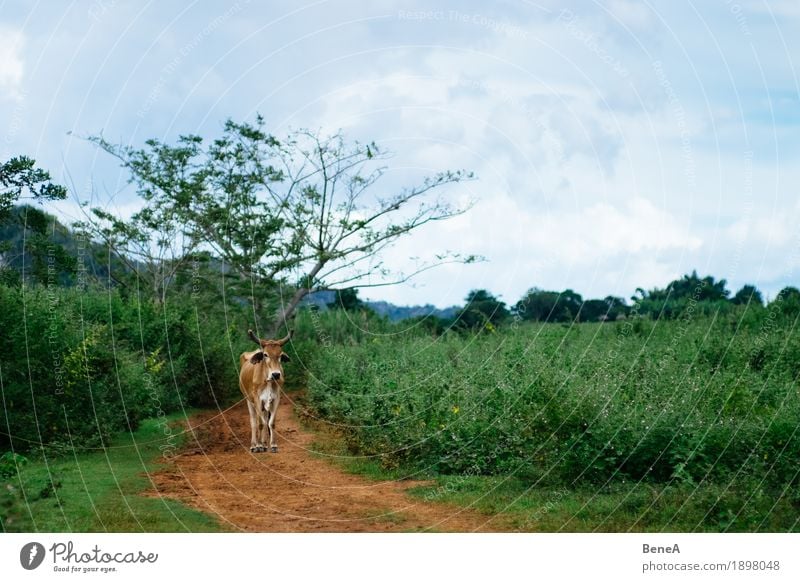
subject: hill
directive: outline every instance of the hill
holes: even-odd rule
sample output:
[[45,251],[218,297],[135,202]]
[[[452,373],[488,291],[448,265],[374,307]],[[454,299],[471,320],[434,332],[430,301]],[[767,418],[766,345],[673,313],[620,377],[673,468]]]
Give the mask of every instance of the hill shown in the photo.
[[[399,306],[386,301],[363,301],[364,305],[379,315],[388,318],[391,322],[418,317],[433,316],[444,319],[454,318],[460,307],[455,306],[441,309],[429,304],[410,306]],[[335,291],[319,291],[305,298],[303,304],[307,306],[316,306],[322,310],[327,310],[329,304],[335,301]]]

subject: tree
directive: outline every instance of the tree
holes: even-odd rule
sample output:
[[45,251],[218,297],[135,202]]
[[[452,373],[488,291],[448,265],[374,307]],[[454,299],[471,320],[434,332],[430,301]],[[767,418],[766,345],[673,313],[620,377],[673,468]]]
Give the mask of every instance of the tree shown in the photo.
[[[33,259],[30,275],[39,282],[48,282],[48,264],[53,276],[74,269],[74,261],[60,245],[49,239],[47,232],[48,228],[46,215],[42,211],[26,205],[18,211],[14,211],[15,204],[21,200],[33,199],[39,201],[65,199],[68,191],[63,186],[52,183],[50,173],[40,168],[35,168],[35,160],[20,155],[0,164],[0,223],[16,222],[19,228],[26,233],[21,253],[27,252]],[[8,283],[18,283],[23,279],[7,266],[14,259],[7,256],[12,249],[11,241],[0,242],[0,279]]]
[[626,313],[627,307],[623,299],[618,297],[608,296],[603,299],[591,299],[584,301],[580,311],[580,321],[614,321],[621,315]]
[[165,303],[168,287],[173,283],[180,269],[190,260],[197,245],[194,241],[182,233],[181,225],[171,216],[148,206],[135,213],[127,220],[119,219],[112,213],[100,208],[92,208],[95,220],[77,222],[74,227],[100,237],[114,256],[125,268],[123,273],[109,269],[110,275],[115,282],[127,286],[125,274],[143,278],[157,303]]
[[514,305],[514,310],[522,319],[532,321],[546,321],[551,317],[557,303],[559,293],[552,291],[546,291],[535,287],[528,290],[523,297]]
[[40,168],[36,168],[34,160],[25,156],[15,157],[4,163],[0,163],[0,223],[8,218],[12,207],[21,199],[52,200],[65,199],[68,191],[63,186],[52,183],[50,173]]
[[465,171],[444,171],[424,179],[421,184],[384,197],[374,194],[375,185],[385,173],[388,154],[375,144],[347,143],[340,133],[325,137],[302,129],[281,140],[266,132],[264,119],[258,115],[254,124],[226,121],[222,137],[206,144],[201,136],[182,136],[175,147],[150,139],[143,150],[110,144],[100,135],[89,140],[121,160],[143,200],[179,223],[182,235],[200,248],[209,248],[239,279],[238,293],[248,287],[257,315],[262,311],[261,299],[278,304],[268,336],[286,325],[305,295],[318,291],[396,284],[445,262],[472,262],[478,257],[444,251],[427,260],[420,260],[410,273],[396,273],[382,264],[381,252],[402,237],[427,224],[456,216],[470,207],[454,207],[442,198],[428,200],[429,192],[473,177]]
[[606,319],[614,321],[620,317],[628,314],[629,310],[628,306],[623,298],[614,296],[606,296],[603,300],[607,307]]
[[[579,317],[583,304],[582,296],[569,289],[562,292],[547,291],[534,287],[526,292],[522,299],[514,307],[515,312],[525,320],[538,321],[564,322],[573,321]],[[588,320],[587,316],[581,314],[581,319]]]
[[[198,241],[187,234],[182,217],[168,200],[173,198],[178,205],[200,194],[205,186],[205,173],[197,170],[194,161],[199,152],[199,141],[182,137],[176,147],[163,147],[153,140],[146,142],[153,155],[145,156],[132,150],[129,164],[137,170],[131,172],[130,181],[135,184],[138,193],[146,205],[129,218],[123,220],[105,208],[94,207],[84,221],[76,223],[75,227],[100,238],[124,267],[124,273],[110,271],[112,278],[119,284],[126,285],[127,273],[144,279],[156,302],[164,303],[169,286],[175,281],[180,270],[192,257],[198,246]],[[101,137],[89,139],[109,151],[115,150]]]
[[6,221],[0,224],[0,278],[6,285],[17,285],[23,282],[51,285],[70,285],[77,265],[77,260],[66,247],[71,243],[69,230],[54,217],[35,207],[26,204],[12,208]]
[[791,286],[787,286],[780,291],[777,296],[775,302],[779,302],[780,310],[786,315],[796,316],[800,311],[800,291],[798,288]]
[[346,311],[358,311],[366,309],[366,305],[358,296],[358,289],[346,288],[348,289],[336,290],[333,301],[328,303],[327,306],[330,309],[342,309]]
[[737,292],[731,300],[733,304],[742,305],[747,305],[752,304],[760,306],[764,304],[762,295],[756,287],[752,285],[746,284]]
[[646,298],[655,301],[673,299],[693,299],[697,301],[716,301],[726,299],[730,293],[726,288],[727,281],[723,279],[716,281],[714,277],[710,275],[702,278],[698,276],[695,269],[691,274],[686,274],[680,279],[672,281],[663,289],[655,289],[645,294]]
[[577,320],[580,316],[580,312],[583,305],[583,300],[581,295],[570,289],[566,289],[559,296],[556,306],[555,316],[557,321],[572,321]]
[[730,306],[727,300],[729,292],[726,288],[726,279],[715,280],[713,276],[698,277],[696,270],[691,273],[671,282],[663,289],[655,288],[648,292],[638,288],[636,296],[632,297],[638,313],[649,314],[654,318],[676,318],[687,312],[690,306],[695,303],[701,303],[701,312],[723,309]]
[[507,308],[505,303],[501,301],[486,290],[481,289],[471,291],[465,299],[466,304],[458,313],[456,317],[458,325],[465,328],[474,329],[496,326],[503,323],[510,317],[510,313]]

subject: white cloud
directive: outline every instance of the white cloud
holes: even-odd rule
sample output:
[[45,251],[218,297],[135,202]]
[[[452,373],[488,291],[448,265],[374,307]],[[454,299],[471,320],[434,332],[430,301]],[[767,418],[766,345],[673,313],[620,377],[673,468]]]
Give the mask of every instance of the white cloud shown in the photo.
[[642,3],[628,0],[612,0],[609,5],[610,12],[626,26],[635,30],[646,29],[652,24],[652,15],[651,11],[647,5]]
[[[460,166],[475,170],[481,180],[469,186],[480,202],[469,214],[415,235],[389,252],[385,259],[398,270],[407,270],[410,256],[424,256],[426,249],[448,249],[487,256],[489,263],[466,266],[448,266],[420,277],[417,290],[408,286],[364,292],[367,296],[384,298],[401,303],[458,303],[469,288],[486,287],[514,302],[531,285],[557,289],[570,287],[590,297],[612,294],[627,296],[637,287],[658,287],[694,268],[725,278],[741,265],[740,275],[754,282],[759,267],[751,253],[737,262],[732,257],[731,241],[720,232],[743,210],[742,182],[748,178],[742,150],[729,154],[703,145],[712,129],[689,95],[681,100],[679,112],[660,86],[652,93],[658,98],[620,112],[597,96],[601,88],[578,84],[574,79],[540,79],[500,65],[493,54],[464,53],[444,47],[429,49],[412,72],[389,70],[326,94],[322,126],[343,126],[349,134],[384,141],[399,154],[392,165],[433,170]],[[768,167],[756,169],[759,191],[770,184]],[[777,225],[772,245],[786,242],[786,225]],[[768,214],[753,228],[764,233],[772,228]],[[509,39],[501,39],[502,50],[509,50]]]
[[0,26],[0,98],[20,99],[20,88],[22,83],[24,70],[24,62],[21,55],[24,41],[24,36],[22,32],[5,26]]
[[[243,120],[259,109],[279,134],[285,126],[344,129],[348,137],[376,141],[397,153],[381,192],[417,183],[420,175],[448,168],[474,169],[481,180],[451,191],[480,198],[480,204],[466,216],[434,226],[397,245],[385,258],[400,271],[411,256],[442,248],[487,255],[491,262],[468,266],[447,266],[420,279],[424,287],[374,290],[373,295],[402,303],[458,303],[471,287],[486,287],[513,302],[531,284],[556,289],[571,287],[585,296],[628,295],[638,286],[661,286],[693,268],[739,282],[785,285],[798,275],[785,269],[800,213],[792,207],[799,178],[797,131],[757,100],[775,94],[769,106],[790,111],[795,80],[790,55],[797,53],[797,38],[778,35],[762,1],[740,0],[743,15],[731,3],[695,10],[672,2],[644,8],[631,0],[614,0],[603,6],[577,1],[541,0],[550,11],[523,4],[499,8],[488,4],[441,3],[443,20],[398,19],[399,4],[320,6],[265,28],[264,24],[296,8],[292,3],[264,8],[254,2],[188,55],[160,86],[163,69],[219,10],[200,6],[179,20],[163,10],[104,15],[102,25],[82,17],[65,20],[58,37],[52,33],[63,14],[56,10],[35,13],[22,33],[0,28],[0,99],[27,94],[14,148],[30,152],[47,168],[57,170],[63,158],[79,184],[91,175],[112,193],[125,183],[116,165],[76,140],[63,146],[66,129],[82,134],[104,131],[113,141],[140,143],[149,136],[171,140],[178,130],[214,135],[225,116]],[[791,24],[797,2],[771,3],[781,30]],[[154,86],[164,89],[146,116],[136,117]],[[130,215],[138,202],[127,192],[119,197],[119,212]],[[10,126],[14,107],[0,108],[0,127]],[[570,28],[560,12],[565,6],[578,18]],[[450,18],[450,11],[482,17],[478,21]],[[173,44],[154,41],[166,26]],[[663,62],[663,79],[655,73],[653,61]]]
[[[777,17],[792,18],[796,18],[800,17],[800,5],[794,0],[772,0],[768,3],[761,0],[749,0],[742,3],[745,10],[760,13],[766,13]],[[736,9],[731,8],[732,12]]]
[[507,301],[516,301],[526,289],[535,286],[558,289],[570,287],[589,297],[614,294],[627,296],[637,286],[646,287],[661,286],[680,274],[680,257],[700,250],[704,241],[677,218],[644,198],[635,198],[618,205],[601,202],[571,211],[563,209],[542,214],[507,195],[498,194],[482,201],[470,212],[443,225],[417,233],[413,242],[405,240],[387,254],[388,264],[407,265],[409,256],[417,249],[440,249],[457,245],[462,251],[485,255],[489,262],[474,265],[450,266],[419,278],[420,288],[402,287],[380,291],[379,295],[397,301],[429,301],[441,305],[459,302],[466,289],[484,287],[502,295]]

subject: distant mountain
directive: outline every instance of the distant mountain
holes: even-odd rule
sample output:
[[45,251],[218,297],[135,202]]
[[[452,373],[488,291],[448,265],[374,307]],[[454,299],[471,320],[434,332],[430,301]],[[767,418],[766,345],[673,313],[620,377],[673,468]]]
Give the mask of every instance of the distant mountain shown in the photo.
[[454,318],[460,307],[452,306],[447,308],[441,309],[429,304],[421,306],[398,306],[385,301],[367,301],[366,304],[377,313],[387,317],[392,321],[397,321],[405,319],[423,316],[433,316],[444,319]]
[[[77,270],[97,279],[107,280],[109,275],[109,260],[107,248],[94,242],[85,240],[64,225],[54,216],[34,206],[20,205],[12,209],[7,220],[0,223],[0,269],[8,269],[18,272],[23,279],[27,281],[42,275],[47,269],[49,263],[55,268],[53,273],[59,285],[68,286],[74,284]],[[117,259],[111,257],[111,263],[114,268],[122,267]]]
[[[453,318],[460,308],[456,306],[441,309],[429,304],[421,306],[400,306],[384,301],[364,301],[364,304],[379,315],[387,317],[391,321],[397,321],[416,317],[427,316],[433,316],[445,319]],[[336,296],[334,291],[320,291],[304,298],[303,305],[316,306],[323,310],[328,308],[328,304],[334,302]]]
[[319,291],[303,298],[301,305],[308,306],[315,306],[321,309],[327,309],[328,304],[334,301],[335,297],[335,291]]

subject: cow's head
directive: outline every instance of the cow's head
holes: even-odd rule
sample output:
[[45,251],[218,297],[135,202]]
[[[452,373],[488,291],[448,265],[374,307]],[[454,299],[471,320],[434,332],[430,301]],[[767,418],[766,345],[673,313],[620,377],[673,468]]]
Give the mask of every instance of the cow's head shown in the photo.
[[282,363],[290,361],[289,356],[283,352],[283,345],[291,339],[294,330],[290,330],[287,336],[279,340],[269,340],[259,339],[252,330],[248,330],[248,335],[261,349],[251,356],[250,363],[257,366],[263,376],[259,377],[264,383],[277,382],[282,384],[284,377]]

